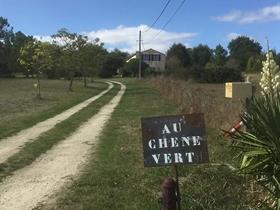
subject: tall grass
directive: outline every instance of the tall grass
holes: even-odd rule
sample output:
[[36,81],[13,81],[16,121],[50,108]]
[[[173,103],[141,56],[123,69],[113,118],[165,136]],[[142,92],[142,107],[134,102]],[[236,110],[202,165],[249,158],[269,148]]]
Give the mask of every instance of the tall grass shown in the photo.
[[205,115],[207,126],[214,128],[223,129],[227,129],[235,123],[240,120],[240,115],[245,106],[245,101],[228,99],[224,97],[224,84],[207,84],[189,83],[185,81],[181,81],[163,77],[152,78],[152,83],[157,90],[164,96],[180,107],[180,111],[184,113],[203,112]]

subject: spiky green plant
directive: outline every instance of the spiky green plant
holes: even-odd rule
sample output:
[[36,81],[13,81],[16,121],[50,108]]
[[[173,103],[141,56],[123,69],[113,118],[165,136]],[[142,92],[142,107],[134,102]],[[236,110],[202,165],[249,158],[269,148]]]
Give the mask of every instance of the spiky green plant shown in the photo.
[[240,131],[232,136],[234,140],[232,145],[239,150],[242,158],[242,164],[241,162],[240,172],[253,175],[256,179],[256,181],[265,187],[275,201],[273,206],[280,210],[280,97],[279,93],[280,89],[280,77],[279,68],[274,61],[272,53],[268,52],[266,56],[267,58],[263,65],[262,77],[260,83],[262,95],[261,97],[252,99],[247,111],[242,114],[242,120],[246,127],[246,131]]
[[242,161],[240,169],[240,172],[253,175],[259,183],[265,187],[271,194],[277,203],[277,209],[280,209],[280,98],[278,94],[277,95],[272,102],[270,95],[265,95],[262,97],[253,99],[247,112],[242,115],[242,120],[246,127],[246,131],[241,131],[233,135],[233,146],[239,150],[242,157]]

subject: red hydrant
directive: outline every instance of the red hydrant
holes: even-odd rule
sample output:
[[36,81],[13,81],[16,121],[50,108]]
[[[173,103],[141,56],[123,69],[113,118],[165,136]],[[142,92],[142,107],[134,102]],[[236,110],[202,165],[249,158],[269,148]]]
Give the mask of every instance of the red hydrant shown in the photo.
[[176,203],[177,199],[176,194],[176,182],[171,178],[166,178],[161,185],[162,196],[162,200],[164,208],[163,210],[176,210]]

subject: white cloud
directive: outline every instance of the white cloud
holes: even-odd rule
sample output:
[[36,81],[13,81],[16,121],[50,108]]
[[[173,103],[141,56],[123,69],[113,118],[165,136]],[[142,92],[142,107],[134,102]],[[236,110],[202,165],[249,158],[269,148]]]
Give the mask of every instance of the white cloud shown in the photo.
[[230,41],[237,38],[241,36],[245,36],[255,41],[258,41],[253,37],[245,34],[241,34],[233,32],[228,34],[227,33],[226,38],[229,42]]
[[230,12],[230,13],[223,16],[219,16],[214,18],[216,20],[224,22],[230,22],[234,21],[242,16],[242,12],[240,11],[235,10],[235,11]]
[[53,40],[54,39],[50,36],[46,36],[34,35],[34,38],[40,41],[45,42],[52,42]]
[[237,38],[238,37],[243,35],[236,33],[230,33],[226,35],[227,40],[230,41]]
[[38,40],[42,42],[48,42],[53,43],[55,40],[56,44],[60,45],[64,45],[65,43],[66,42],[59,38],[53,38],[50,36],[46,36],[34,35],[33,37]]
[[229,13],[225,15],[216,17],[214,19],[218,21],[227,22],[236,22],[242,24],[246,24],[258,22],[278,21],[280,21],[280,4],[277,4],[273,6],[268,6],[255,11],[246,11],[236,10]]
[[159,33],[160,29],[151,28],[149,31],[145,32],[148,27],[149,26],[143,25],[132,27],[126,27],[121,25],[112,29],[102,29],[97,31],[87,32],[82,33],[86,35],[92,40],[96,38],[96,37],[100,38],[101,42],[103,42],[112,49],[115,48],[132,53],[138,50],[138,45],[137,40],[139,39],[138,35],[140,29],[142,32],[143,46],[145,50],[151,48],[164,52],[175,42],[184,42],[189,41],[197,35],[196,33],[185,33],[187,32],[182,33],[163,31],[153,40],[154,37]]

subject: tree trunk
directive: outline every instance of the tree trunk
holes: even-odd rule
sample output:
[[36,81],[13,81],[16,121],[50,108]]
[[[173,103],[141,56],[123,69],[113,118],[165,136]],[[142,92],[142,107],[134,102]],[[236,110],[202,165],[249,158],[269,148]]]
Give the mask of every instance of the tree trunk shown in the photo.
[[72,92],[74,90],[72,89],[73,83],[73,76],[71,76],[70,79],[69,89],[68,90]]
[[87,79],[85,75],[84,78],[84,87],[87,87]]
[[39,73],[36,74],[37,80],[37,96],[40,100],[41,98],[41,89],[40,82]]
[[74,77],[75,73],[71,71],[69,73],[69,77],[70,81],[68,90],[72,92],[73,91],[73,87]]

